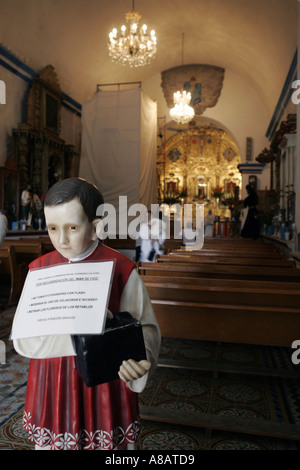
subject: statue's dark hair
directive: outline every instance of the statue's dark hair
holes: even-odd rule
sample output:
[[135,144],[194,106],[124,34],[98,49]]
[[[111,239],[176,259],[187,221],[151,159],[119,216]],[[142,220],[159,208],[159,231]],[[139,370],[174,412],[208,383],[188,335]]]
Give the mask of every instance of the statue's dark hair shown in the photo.
[[105,202],[101,193],[95,185],[81,178],[68,178],[55,183],[48,191],[46,195],[44,205],[47,206],[53,206],[63,204],[69,202],[74,199],[78,199],[82,206],[84,211],[91,223],[97,216],[97,208]]

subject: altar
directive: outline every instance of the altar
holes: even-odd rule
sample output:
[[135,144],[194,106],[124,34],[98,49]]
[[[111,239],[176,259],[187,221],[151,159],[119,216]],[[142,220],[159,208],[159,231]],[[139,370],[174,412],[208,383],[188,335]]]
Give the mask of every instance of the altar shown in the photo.
[[230,134],[210,123],[194,120],[186,126],[166,140],[162,139],[163,144],[158,149],[156,168],[157,172],[157,198],[159,203],[174,204],[190,204],[194,207],[201,203],[204,207],[204,216],[211,212],[214,219],[214,236],[230,236],[230,220],[235,219],[236,215],[234,209],[240,199],[240,193],[242,182],[242,177],[238,167],[241,161],[238,146]]

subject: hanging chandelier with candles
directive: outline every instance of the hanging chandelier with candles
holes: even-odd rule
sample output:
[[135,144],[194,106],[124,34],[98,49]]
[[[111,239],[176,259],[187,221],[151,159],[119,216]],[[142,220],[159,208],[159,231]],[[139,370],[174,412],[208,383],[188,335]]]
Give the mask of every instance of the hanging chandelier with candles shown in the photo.
[[184,124],[192,120],[195,114],[193,107],[189,106],[191,99],[191,93],[184,90],[181,94],[180,90],[173,94],[174,103],[174,107],[170,111],[170,117],[178,123]]
[[132,2],[132,11],[126,13],[125,18],[126,24],[121,27],[120,34],[116,28],[114,28],[109,35],[109,41],[108,46],[109,50],[109,54],[113,61],[124,65],[128,65],[131,67],[137,67],[147,65],[155,56],[157,48],[157,41],[154,29],[149,34],[147,25],[139,26],[139,22],[141,18],[140,14],[134,10],[134,0]]
[[[173,94],[174,106],[170,111],[170,117],[178,123],[183,124],[190,122],[193,118],[195,114],[194,108],[190,106],[191,97],[191,93],[183,90],[181,94],[180,90]],[[182,66],[184,63],[184,33],[182,33]]]

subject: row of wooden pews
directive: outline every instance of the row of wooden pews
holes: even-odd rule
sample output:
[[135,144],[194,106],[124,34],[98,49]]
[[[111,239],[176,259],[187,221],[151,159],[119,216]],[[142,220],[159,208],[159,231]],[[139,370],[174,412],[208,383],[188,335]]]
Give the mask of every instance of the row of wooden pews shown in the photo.
[[[258,241],[226,239],[212,239],[205,242],[202,250],[195,251],[182,248],[172,250],[166,255],[157,256],[155,263],[138,263],[138,270],[148,291],[163,337],[208,341],[257,345],[286,347],[290,348],[294,340],[300,339],[300,270],[296,268],[293,261],[287,260],[270,244]],[[148,407],[141,407],[141,416],[145,419],[152,419],[201,427],[209,430],[216,429],[300,440],[300,426],[274,423],[263,423],[253,420],[217,416],[209,413],[191,416]],[[242,367],[237,364],[231,367],[216,362],[213,366],[214,374],[224,372],[270,376],[300,378],[300,371],[279,369]],[[159,366],[199,370],[212,370],[211,364],[197,367],[191,366],[188,360],[160,359]]]
[[24,238],[14,239],[6,238],[0,249],[0,270],[1,296],[2,308],[5,308],[16,305],[20,296],[28,271],[28,265],[36,258],[48,252],[53,250],[53,246],[48,237],[40,237],[35,238],[25,237]]
[[247,241],[227,241],[204,243],[203,251],[174,250],[167,255],[158,255],[155,263],[138,263],[138,270],[147,288],[164,337],[170,337],[267,345],[290,347],[294,340],[300,338],[300,270],[296,268],[293,261],[286,260],[269,244]]

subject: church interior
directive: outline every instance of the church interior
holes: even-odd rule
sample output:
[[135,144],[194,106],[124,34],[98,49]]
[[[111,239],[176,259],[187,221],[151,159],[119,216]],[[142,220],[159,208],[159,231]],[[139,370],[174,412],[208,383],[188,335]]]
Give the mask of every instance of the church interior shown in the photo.
[[[112,0],[0,0],[0,213],[6,217],[7,225],[0,249],[0,406],[0,449],[31,450],[33,446],[22,426],[29,360],[15,353],[9,335],[30,262],[53,249],[47,230],[43,209],[44,196],[54,183],[74,176],[86,179],[100,188],[105,202],[115,208],[117,222],[114,234],[108,229],[103,243],[128,256],[135,264],[148,292],[162,335],[158,366],[139,399],[142,428],[136,450],[300,450],[300,368],[297,350],[300,346],[300,133],[297,128],[300,120],[300,0],[163,0]],[[163,252],[146,264],[137,257],[137,243],[127,232],[130,207],[139,203],[148,209],[157,204],[170,219],[170,234],[165,237]],[[198,228],[197,208],[201,207],[203,242],[199,250],[188,249],[173,230],[176,218],[184,215],[185,207],[191,207],[192,226]],[[124,40],[126,33],[125,25],[135,22],[133,36],[141,27],[139,50]],[[257,234],[244,231],[254,210]],[[244,209],[250,188],[258,198]],[[123,233],[123,197],[126,196],[126,234]]]

